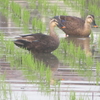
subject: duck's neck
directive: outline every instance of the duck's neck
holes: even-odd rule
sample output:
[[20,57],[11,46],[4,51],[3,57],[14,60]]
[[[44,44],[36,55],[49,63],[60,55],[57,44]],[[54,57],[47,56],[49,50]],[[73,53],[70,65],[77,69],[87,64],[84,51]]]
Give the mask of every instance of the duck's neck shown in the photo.
[[54,27],[50,25],[49,28],[49,32],[50,36],[54,37],[54,36],[58,37],[56,34],[56,32],[54,30],[55,27]]
[[90,23],[86,22],[85,21],[84,28],[84,33],[83,31],[84,35],[89,35],[91,32],[91,27]]
[[87,28],[88,30],[91,29],[91,25],[90,24],[92,23],[85,22],[84,26],[86,30]]
[[86,21],[85,22],[85,27],[90,28],[91,27],[91,23],[90,23]]

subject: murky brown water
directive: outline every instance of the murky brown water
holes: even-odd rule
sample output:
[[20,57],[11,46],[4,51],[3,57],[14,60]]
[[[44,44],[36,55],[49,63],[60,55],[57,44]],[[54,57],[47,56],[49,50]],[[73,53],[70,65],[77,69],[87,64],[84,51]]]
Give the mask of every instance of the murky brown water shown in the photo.
[[[20,100],[22,96],[26,98],[28,98],[28,100],[70,100],[69,98],[70,92],[75,92],[77,97],[83,96],[81,97],[85,100],[100,100],[100,86],[95,84],[97,83],[93,81],[91,81],[89,82],[87,77],[80,76],[77,72],[75,68],[70,68],[70,66],[67,66],[65,65],[60,61],[58,59],[55,55],[52,54],[48,55],[44,54],[46,55],[34,55],[37,60],[42,61],[47,65],[49,65],[53,75],[52,83],[54,79],[55,80],[60,80],[61,84],[59,89],[57,90],[52,84],[51,87],[52,93],[48,95],[42,94],[41,93],[38,88],[38,85],[36,84],[32,84],[28,81],[27,81],[22,72],[22,71],[15,68],[11,68],[10,66],[10,62],[8,62],[7,63],[5,54],[1,59],[0,57],[0,74],[5,74],[6,72],[6,79],[5,81],[11,85],[12,93],[13,95],[6,100],[15,100],[15,96],[16,97]],[[91,46],[90,39],[92,38],[67,38],[66,41],[71,41],[77,46],[81,46],[81,47],[84,51],[85,49],[86,55],[93,55],[95,59],[96,57],[99,61],[100,55],[100,54],[96,53],[98,52],[98,45],[97,40],[99,39],[99,35],[100,29],[98,28],[99,29],[95,28],[97,29],[92,29],[95,37]],[[10,20],[12,19],[7,19],[3,16],[0,16],[0,26],[1,32],[2,30],[5,35],[5,38],[12,38],[12,39],[22,33],[22,31],[20,27],[15,27],[14,23]],[[58,29],[57,31],[61,32],[60,37],[64,37],[65,36],[62,31]],[[23,1],[19,4],[24,5]],[[95,68],[93,70],[95,73]],[[56,90],[56,95],[55,93]]]

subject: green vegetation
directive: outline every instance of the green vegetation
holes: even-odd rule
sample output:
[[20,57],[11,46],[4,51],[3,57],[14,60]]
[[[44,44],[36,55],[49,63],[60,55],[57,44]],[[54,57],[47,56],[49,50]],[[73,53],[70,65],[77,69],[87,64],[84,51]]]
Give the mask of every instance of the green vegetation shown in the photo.
[[32,26],[35,31],[36,29],[36,32],[44,32],[46,29],[46,25],[41,22],[43,21],[39,20],[41,19],[35,18],[33,19],[32,20]]
[[91,14],[95,16],[95,18],[97,25],[100,25],[99,21],[96,20],[98,20],[97,17],[100,16],[99,9],[98,10],[100,3],[100,1],[98,0],[63,0],[66,5],[69,5],[75,9],[79,11],[82,17],[87,16],[89,14]]
[[[27,0],[28,4],[28,9],[25,7],[23,7],[17,3],[16,3],[12,0],[13,1],[5,0],[0,0],[0,5],[1,7],[0,12],[2,12],[2,14],[8,18],[10,17],[14,23],[18,26],[23,28],[23,33],[30,33],[30,28],[29,30],[30,26],[34,32],[43,32],[47,31],[46,22],[41,19],[52,18],[53,16],[60,15],[67,15],[67,13],[66,11],[62,11],[58,6],[59,5],[52,5],[47,1],[49,0]],[[30,83],[36,84],[39,86],[39,90],[42,92],[44,91],[48,93],[52,92],[52,89],[50,89],[52,77],[52,73],[49,66],[46,66],[41,60],[41,62],[36,60],[32,54],[26,50],[19,48],[18,48],[14,45],[13,41],[9,40],[5,40],[5,39],[2,33],[0,35],[0,59],[3,55],[2,54],[6,55],[6,60],[11,63],[10,64],[11,68],[15,68],[21,70],[26,79],[30,81]],[[53,52],[59,59],[63,64],[70,66],[70,68],[74,69],[82,76],[88,77],[89,82],[90,81],[92,80],[97,82],[97,85],[100,80],[99,74],[100,72],[100,67],[99,69],[100,64],[97,60],[95,66],[94,64],[94,59],[89,55],[87,55],[85,51],[80,48],[82,47],[76,47],[73,42],[68,42],[64,40],[66,39],[61,39],[61,42],[59,48]],[[74,1],[68,0],[64,0],[65,3],[72,6],[73,7],[80,11],[82,16],[85,16],[83,11],[86,11],[82,9],[88,9],[88,12],[84,13],[87,14],[91,14],[90,13],[96,16],[99,16],[98,9],[99,0],[95,0],[91,2],[86,2],[86,0],[72,0]],[[0,89],[4,91],[1,93],[7,100],[6,88],[5,83],[1,83],[0,85],[2,85]],[[76,95],[75,93],[71,93],[70,96],[70,100],[76,100]],[[96,79],[92,79],[94,74],[92,70],[93,69],[93,65],[96,69]],[[55,88],[60,87],[60,82],[54,82],[57,84],[54,84]],[[36,13],[33,17],[31,15],[32,11],[36,11],[37,15]],[[85,100],[82,98],[78,99],[81,100]],[[9,93],[11,94],[11,90]],[[25,96],[25,100],[27,99]],[[100,42],[99,40],[98,43]]]
[[55,16],[60,14],[61,15],[67,15],[67,12],[62,10],[56,5],[54,5],[56,4],[52,5],[47,1],[49,0],[41,0],[43,1],[39,0],[38,1],[37,3],[37,0],[32,1],[34,0],[27,0],[30,8],[36,10],[37,9],[40,14],[44,16],[44,15],[48,17],[51,16]]
[[5,75],[0,75],[0,96],[1,94],[0,98],[1,100],[6,99],[7,99],[11,96],[11,92],[10,85],[6,84],[5,79]]
[[[42,92],[43,89],[47,91],[47,90],[50,91],[51,91],[50,88],[50,82],[52,78],[52,74],[50,69],[48,65],[47,67],[41,60],[41,62],[37,60],[35,60],[34,56],[32,55],[34,54],[32,54],[26,50],[24,50],[20,48],[16,49],[15,45],[14,44],[11,40],[7,40],[7,41],[2,38],[4,38],[2,35],[1,39],[2,39],[1,43],[2,41],[2,45],[4,45],[5,49],[5,51],[3,51],[3,55],[4,54],[6,55],[6,59],[9,63],[10,61],[10,65],[12,68],[15,67],[18,69],[21,69],[23,73],[27,80],[31,81],[30,82],[39,84],[39,88]],[[37,81],[39,82],[36,82]]]
[[90,56],[92,55],[87,55],[84,50],[82,50],[80,46],[78,47],[77,47],[71,42],[69,42],[64,39],[62,39],[60,44],[59,49],[57,49],[54,53],[59,59],[63,63],[68,66],[70,66],[70,67],[75,69],[80,75],[87,77],[89,81],[94,81],[94,80],[98,83],[100,80],[98,73],[100,72],[99,65],[100,65],[98,61],[97,62],[96,68],[97,72],[96,70],[97,76],[96,74],[97,79],[95,79],[97,80],[93,79],[94,74],[93,73],[93,69],[92,71],[94,64],[94,62],[92,57]]

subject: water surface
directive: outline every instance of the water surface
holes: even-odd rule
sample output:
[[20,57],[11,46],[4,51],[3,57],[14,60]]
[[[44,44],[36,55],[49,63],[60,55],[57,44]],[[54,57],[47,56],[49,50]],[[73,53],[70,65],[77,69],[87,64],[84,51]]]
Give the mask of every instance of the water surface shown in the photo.
[[[6,84],[9,84],[12,91],[11,96],[8,89],[7,92],[8,90],[7,100],[16,100],[16,98],[23,100],[34,100],[32,99],[41,100],[71,100],[70,96],[76,95],[77,98],[81,98],[84,100],[99,100],[100,98],[100,87],[98,84],[97,86],[96,77],[96,70],[95,65],[97,61],[100,61],[99,58],[100,58],[99,47],[99,37],[100,37],[99,33],[100,29],[98,28],[92,28],[94,38],[91,37],[91,36],[88,38],[68,38],[70,37],[65,38],[65,35],[60,29],[56,28],[57,33],[61,33],[59,35],[59,37],[65,39],[67,43],[68,42],[73,42],[77,48],[78,47],[80,46],[82,50],[84,50],[86,55],[89,56],[93,57],[94,65],[92,68],[84,69],[80,69],[80,70],[76,68],[64,63],[65,59],[59,59],[56,55],[52,54],[42,54],[40,55],[36,54],[31,55],[33,56],[33,60],[41,62],[42,61],[46,66],[46,68],[50,68],[52,75],[50,82],[50,88],[45,91],[41,91],[41,87],[42,88],[40,84],[43,84],[44,88],[43,86],[44,90],[46,86],[46,82],[44,82],[40,83],[40,78],[36,77],[37,79],[34,80],[34,82],[30,80],[27,79],[27,77],[33,77],[35,76],[35,72],[34,71],[32,74],[31,69],[23,68],[20,66],[15,66],[12,68],[10,63],[11,62],[7,61],[7,55],[3,54],[0,54],[3,56],[0,56],[0,73],[1,75],[5,75],[5,79],[4,81],[8,83]],[[0,28],[4,35],[5,35],[5,39],[9,39],[10,38],[12,40],[17,36],[20,34],[23,34],[22,29],[22,27],[16,27],[16,26],[9,17],[7,20],[1,13],[0,18]],[[19,3],[24,6],[26,6],[24,2]],[[21,57],[20,57],[16,60],[21,61]],[[90,76],[86,76],[89,72],[90,74]],[[62,54],[60,55],[65,55],[62,51]],[[68,60],[70,58],[66,56]],[[3,47],[1,42],[1,47]],[[29,74],[24,74],[25,72]],[[55,83],[56,81],[57,85],[55,85]],[[18,48],[16,47],[15,47],[16,49]],[[40,72],[39,75],[41,75]],[[59,85],[60,83],[60,87]]]

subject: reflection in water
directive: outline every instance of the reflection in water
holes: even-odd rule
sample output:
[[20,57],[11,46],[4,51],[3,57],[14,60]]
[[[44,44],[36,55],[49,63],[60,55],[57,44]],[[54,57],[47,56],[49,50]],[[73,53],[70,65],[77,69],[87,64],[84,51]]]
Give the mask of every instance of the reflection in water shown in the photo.
[[[0,73],[5,74],[6,74],[6,78],[8,81],[12,81],[11,88],[12,86],[12,93],[14,92],[15,92],[14,97],[15,95],[15,99],[11,97],[9,100],[14,99],[12,100],[16,100],[16,96],[19,99],[24,100],[22,99],[20,98],[20,94],[22,98],[24,96],[23,93],[25,93],[28,98],[24,99],[25,100],[27,99],[28,100],[65,100],[70,99],[69,96],[70,91],[75,91],[77,97],[78,95],[78,98],[81,94],[81,99],[88,97],[88,99],[95,100],[93,99],[97,100],[97,98],[100,99],[100,87],[94,86],[93,84],[89,85],[89,83],[87,80],[85,84],[85,78],[81,77],[71,69],[64,69],[68,66],[65,66],[61,65],[61,68],[58,69],[59,72],[57,76],[56,74],[56,78],[58,76],[63,77],[66,81],[66,85],[63,81],[60,87],[61,88],[59,92],[58,90],[58,95],[56,96],[60,98],[55,99],[54,97],[56,93],[57,89],[54,92],[54,96],[51,92],[51,96],[47,95],[44,95],[43,97],[43,93],[40,92],[38,87],[37,86],[37,85],[30,84],[26,81],[23,80],[27,80],[26,79],[23,74],[28,72],[29,73],[24,75],[31,76],[33,79],[35,74],[31,73],[31,70],[29,70],[29,66],[25,67],[27,66],[23,67],[15,64],[16,67],[12,68],[10,68],[10,64],[6,63],[5,60],[1,60],[0,65]],[[36,54],[35,56],[34,54],[35,60],[42,61],[48,66],[50,66],[51,70],[52,70],[54,74],[57,69],[59,64],[59,61],[58,60],[54,55],[50,54]],[[8,25],[7,29],[2,28],[5,34],[7,31],[7,34],[10,35],[8,32],[12,33],[10,39],[12,36],[13,35],[17,35],[22,32],[17,29],[17,27],[13,27],[11,20],[12,19],[10,19],[6,21],[3,16],[2,18],[0,17],[3,23],[0,23],[1,27],[6,27]],[[86,50],[87,51],[89,50],[91,53],[90,48],[90,40],[88,39],[83,38],[83,40],[79,38],[73,38],[75,39],[67,38],[68,41],[73,41],[73,43],[77,46],[81,45],[80,46],[81,48]],[[15,56],[13,59],[16,58],[15,61],[16,62],[20,62],[21,58]],[[6,90],[5,93],[12,95],[11,94],[10,92],[9,94]],[[22,4],[25,2],[19,2]],[[12,60],[11,60],[8,62],[12,62]],[[37,17],[37,14],[33,15],[35,16],[36,15]],[[1,87],[4,88],[4,85]],[[12,57],[12,54],[8,54],[11,55]],[[69,59],[68,55],[67,58]],[[76,13],[74,12],[73,12],[71,13]],[[5,22],[9,21],[8,22],[8,23]],[[20,56],[22,56],[21,53]],[[94,75],[93,79],[95,77]],[[19,67],[18,69],[16,68]],[[38,76],[37,73],[36,75]],[[46,86],[45,83],[44,85]],[[94,90],[95,87],[95,92]],[[84,100],[86,100],[85,98]]]
[[6,57],[4,55],[1,59],[0,57],[0,74],[5,75],[6,73],[6,75],[5,79],[8,80],[16,80],[17,81],[18,79],[19,82],[17,83],[21,83],[20,82],[19,80],[25,80],[25,78],[20,69],[19,71],[18,69],[14,67],[15,68],[11,68],[10,63],[6,61]]
[[5,38],[12,38],[16,36],[16,35],[19,36],[17,35],[22,33],[22,28],[20,27],[16,27],[14,21],[13,23],[11,17],[8,18],[3,15],[4,14],[0,12],[0,31],[2,31],[2,33],[6,36],[8,36]]
[[79,47],[80,46],[82,50],[84,50],[86,55],[89,56],[90,56],[94,53],[91,51],[94,51],[90,49],[90,38],[89,37],[85,38],[80,38],[72,37],[68,37],[65,39],[69,42],[70,42],[74,43],[76,47]]
[[43,62],[46,66],[47,67],[49,67],[52,73],[51,77],[50,82],[51,85],[56,84],[56,80],[55,77],[54,77],[56,72],[58,68],[59,62],[58,58],[54,55],[50,53],[41,53],[37,54],[39,53],[34,53],[33,56],[35,59],[35,61],[40,61],[37,63],[41,62],[39,63]]
[[35,59],[36,60],[42,62],[43,62],[48,68],[49,66],[52,71],[56,71],[58,67],[59,62],[58,58],[54,55],[50,53],[43,53],[37,54],[39,53],[34,53],[33,55]]
[[0,27],[8,27],[8,22],[5,16],[4,17],[0,11]]

